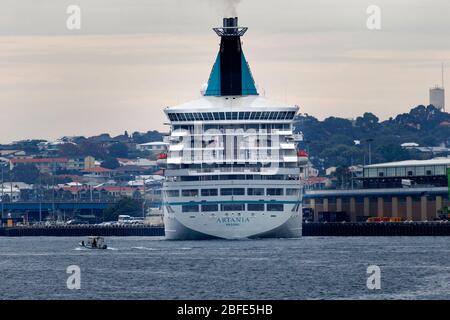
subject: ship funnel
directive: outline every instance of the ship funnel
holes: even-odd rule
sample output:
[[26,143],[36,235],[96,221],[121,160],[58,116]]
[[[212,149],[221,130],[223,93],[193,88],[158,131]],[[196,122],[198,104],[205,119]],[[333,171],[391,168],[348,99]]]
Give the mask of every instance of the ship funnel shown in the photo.
[[223,18],[223,27],[226,35],[227,34],[236,34],[237,32],[238,22],[238,18],[236,17],[232,17],[228,18]]
[[206,96],[230,96],[253,95],[258,95],[256,88],[250,69],[242,51],[241,42],[240,37],[244,35],[247,30],[247,27],[238,27],[238,17],[223,18],[223,27],[213,28],[217,35],[221,37],[220,50],[217,57],[209,78],[207,88],[204,94]]

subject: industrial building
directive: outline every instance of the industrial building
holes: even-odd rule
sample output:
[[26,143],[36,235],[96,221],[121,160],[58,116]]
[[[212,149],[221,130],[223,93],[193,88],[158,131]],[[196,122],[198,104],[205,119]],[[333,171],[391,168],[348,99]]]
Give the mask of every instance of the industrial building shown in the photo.
[[365,221],[372,217],[387,218],[404,221],[431,221],[438,218],[443,208],[450,205],[450,190],[449,186],[450,174],[450,158],[437,158],[429,160],[414,160],[368,165],[364,167],[363,175],[360,179],[364,188],[349,190],[315,190],[307,191],[304,197],[305,218],[311,221]]

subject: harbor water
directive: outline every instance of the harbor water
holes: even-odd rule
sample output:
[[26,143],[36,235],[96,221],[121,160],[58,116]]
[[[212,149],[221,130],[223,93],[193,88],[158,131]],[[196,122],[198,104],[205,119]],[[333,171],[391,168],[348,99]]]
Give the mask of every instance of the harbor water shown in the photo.
[[[450,237],[306,237],[298,239],[280,239],[225,241],[221,240],[201,241],[166,241],[158,237],[107,237],[108,250],[91,250],[78,247],[78,242],[82,240],[74,237],[22,237],[18,238],[0,238],[0,299],[391,299],[450,299]],[[381,290],[370,290],[367,286],[367,266],[378,265],[381,271]],[[67,284],[68,277],[67,268],[73,265],[80,267],[80,289],[68,289]]]

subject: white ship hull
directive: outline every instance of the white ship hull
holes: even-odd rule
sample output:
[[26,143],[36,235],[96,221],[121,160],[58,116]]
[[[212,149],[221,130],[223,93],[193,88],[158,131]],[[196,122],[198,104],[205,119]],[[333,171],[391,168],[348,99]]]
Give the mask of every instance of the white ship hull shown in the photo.
[[[247,195],[237,196],[223,196],[203,197],[202,196],[173,198],[167,197],[167,191],[176,188],[202,188],[203,190],[218,187],[226,188],[231,186],[248,190],[249,187],[258,189],[267,186],[267,182],[255,181],[251,184],[234,181],[228,181],[219,183],[205,182],[201,184],[193,183],[180,183],[166,182],[164,187],[163,206],[165,231],[166,240],[194,240],[218,238],[223,239],[268,238],[294,238],[302,236],[302,219],[301,192],[294,195],[270,196],[251,196]],[[202,212],[182,212],[182,207],[187,204],[192,205],[199,205],[199,209],[206,204],[216,204],[219,208],[224,204],[242,204],[246,210]],[[272,181],[270,187],[290,189],[298,187],[298,181]],[[249,204],[257,204],[264,207],[264,211],[253,211],[249,209]],[[266,210],[273,204],[282,205],[283,211],[270,211]]]
[[275,215],[270,212],[259,212],[253,216],[247,212],[239,214],[235,213],[226,215],[220,212],[218,212],[213,215],[209,214],[195,213],[188,216],[183,213],[165,213],[164,217],[165,233],[166,240],[197,240],[218,238],[223,239],[267,238],[296,238],[302,236],[302,218],[301,213],[282,212]]

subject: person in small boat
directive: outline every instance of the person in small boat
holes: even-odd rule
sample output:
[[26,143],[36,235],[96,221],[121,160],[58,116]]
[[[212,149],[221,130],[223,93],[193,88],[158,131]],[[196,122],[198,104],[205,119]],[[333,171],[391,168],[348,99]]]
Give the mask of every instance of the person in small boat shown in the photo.
[[97,242],[95,238],[94,238],[92,242],[92,247],[95,248],[97,247]]
[[84,246],[85,246],[84,240],[82,240],[81,245]]

